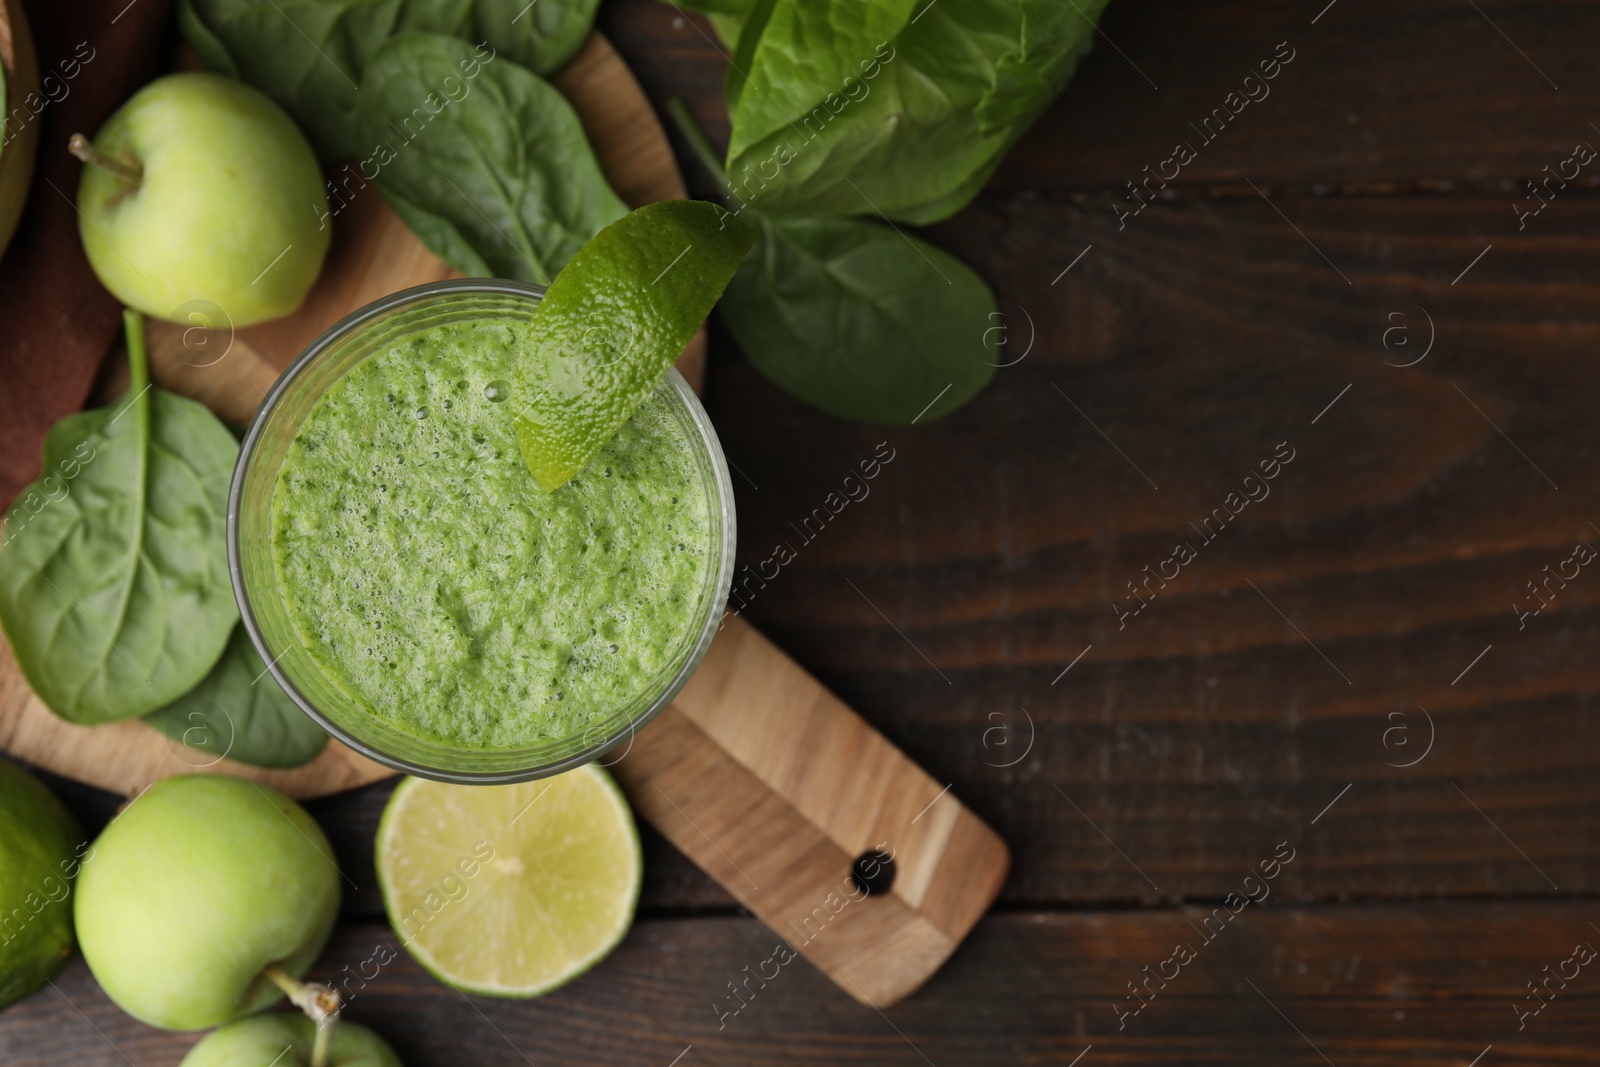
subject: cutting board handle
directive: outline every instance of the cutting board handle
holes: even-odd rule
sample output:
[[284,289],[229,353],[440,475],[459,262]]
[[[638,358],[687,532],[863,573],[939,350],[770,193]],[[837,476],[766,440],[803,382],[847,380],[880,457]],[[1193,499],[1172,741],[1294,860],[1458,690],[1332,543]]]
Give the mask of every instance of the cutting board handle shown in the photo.
[[[694,676],[674,703],[615,756],[605,757],[638,811],[724,888],[853,997],[883,1008],[910,994],[934,973],[995,899],[1009,867],[1009,852],[999,837],[952,794],[741,618],[730,615]],[[739,988],[750,976],[735,976],[735,990],[715,1009],[735,1013],[744,1002]]]

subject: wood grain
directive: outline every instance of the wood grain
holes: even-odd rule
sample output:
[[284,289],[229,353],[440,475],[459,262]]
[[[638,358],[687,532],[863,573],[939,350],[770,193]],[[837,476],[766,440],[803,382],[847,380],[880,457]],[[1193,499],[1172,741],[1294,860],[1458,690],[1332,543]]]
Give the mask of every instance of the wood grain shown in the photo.
[[[1552,232],[1513,243],[1483,234],[1502,205],[1478,198],[1313,197],[1275,202],[1352,281],[1350,285],[1263,199],[1160,201],[1120,233],[1112,216],[1057,198],[994,193],[938,231],[942,243],[995,279],[1020,359],[968,408],[934,427],[889,432],[831,422],[787,398],[736,357],[717,362],[711,411],[740,480],[741,562],[753,567],[784,542],[798,557],[749,604],[748,617],[1001,832],[1018,856],[1005,899],[1030,903],[1220,895],[1263,840],[1309,821],[1349,784],[1355,786],[1307,841],[1315,860],[1289,875],[1288,893],[1319,897],[1594,893],[1600,793],[1594,720],[1600,583],[1585,572],[1522,630],[1512,608],[1533,580],[1597,537],[1593,347],[1600,330],[1600,203],[1560,199],[1544,212]],[[850,505],[810,542],[794,529],[882,439],[898,451],[865,500]],[[1212,543],[1193,529],[1286,440],[1297,457]],[[1139,606],[1129,590],[1185,540],[1204,547],[1125,629],[1115,612]],[[1424,351],[1427,311],[1438,332],[1432,354],[1414,368],[1390,366]],[[1385,349],[1384,330],[1408,323],[1413,347]],[[1457,285],[1451,283],[1490,242],[1495,246]],[[1090,243],[1094,248],[1058,283],[1062,270]]]
[[[1438,906],[1279,907],[1272,901],[1242,911],[1208,943],[1196,929],[1213,911],[1209,906],[1134,912],[1021,913],[988,917],[923,994],[883,1013],[853,1002],[802,960],[772,966],[775,936],[747,917],[641,921],[608,961],[556,993],[528,1002],[463,997],[442,988],[411,961],[388,926],[352,923],[341,927],[312,975],[349,984],[349,1018],[372,1027],[402,1052],[408,1066],[547,1064],[720,1064],[989,1065],[1189,1067],[1196,1064],[1337,1067],[1465,1067],[1492,1045],[1479,1067],[1510,1063],[1540,1067],[1591,1063],[1600,1031],[1600,986],[1590,965],[1520,1031],[1512,1007],[1529,995],[1524,983],[1568,958],[1576,942],[1600,943],[1586,905],[1467,902]],[[141,1026],[106,1001],[78,958],[49,987],[0,1016],[0,1057],[11,1067],[170,1067],[197,1038]],[[1125,985],[1153,971],[1183,942],[1194,946],[1196,956],[1142,1010],[1119,1030],[1116,1004],[1133,1002]]]
[[[611,767],[637,809],[698,865],[853,996],[868,1004],[888,1006],[910,994],[936,971],[993,901],[1010,861],[1004,843],[952,795],[746,623],[732,617],[684,691]],[[849,878],[853,860],[874,851],[893,861],[895,873],[890,891],[865,894]]]
[[[1520,231],[1512,203],[1528,198],[1521,183],[1583,141],[1598,90],[1580,55],[1534,7],[1381,4],[1343,0],[1328,10],[1237,5],[1114,4],[1080,73],[968,211],[928,232],[993,283],[1005,317],[1008,367],[971,407],[934,426],[883,432],[833,421],[784,396],[719,336],[710,409],[737,470],[743,566],[755,567],[782,541],[800,556],[750,604],[748,617],[1001,832],[1017,858],[1002,900],[1029,905],[1220,895],[1261,840],[1307,824],[1349,785],[1307,844],[1316,860],[1285,876],[1298,898],[1596,893],[1600,765],[1593,726],[1600,586],[1578,579],[1522,630],[1511,604],[1593,530],[1597,314],[1600,213],[1584,176]],[[702,18],[643,0],[608,4],[605,24],[653,97],[684,96],[714,136],[726,135],[720,96],[726,61]],[[1141,578],[1283,440],[1301,450],[1263,503],[1250,507],[1125,630],[1112,610]],[[1286,38],[1298,56],[1153,204],[1119,227],[1129,181],[1170,154],[1173,141]],[[901,456],[813,542],[794,530],[884,438]],[[710,905],[710,888],[674,878],[685,905]],[[716,189],[691,167],[690,186],[708,196]]]

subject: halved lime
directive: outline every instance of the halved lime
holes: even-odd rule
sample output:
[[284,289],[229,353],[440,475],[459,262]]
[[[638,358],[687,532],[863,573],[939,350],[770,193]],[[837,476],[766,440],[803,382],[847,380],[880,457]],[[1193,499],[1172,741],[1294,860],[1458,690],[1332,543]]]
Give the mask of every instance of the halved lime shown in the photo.
[[505,997],[532,997],[556,988],[593,966],[620,942],[631,924],[640,891],[642,860],[636,826],[624,796],[604,769],[587,765],[554,777],[505,786],[461,786],[408,777],[394,791],[379,825],[375,860],[387,913],[405,948],[423,967],[446,984],[465,991]]

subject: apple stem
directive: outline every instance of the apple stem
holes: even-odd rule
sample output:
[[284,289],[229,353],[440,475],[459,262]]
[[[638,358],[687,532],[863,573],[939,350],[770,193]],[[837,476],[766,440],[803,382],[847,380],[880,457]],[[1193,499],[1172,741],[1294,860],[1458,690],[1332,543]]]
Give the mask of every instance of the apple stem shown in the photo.
[[100,167],[136,185],[142,183],[143,173],[142,167],[137,162],[129,163],[113,158],[100,151],[82,133],[75,133],[69,138],[68,151],[82,162]]
[[336,1016],[330,1016],[328,1020],[318,1023],[315,1035],[311,1063],[311,1067],[328,1067],[328,1062],[334,1023]]
[[295,1006],[299,1007],[316,1025],[311,1067],[327,1067],[332,1034],[342,1009],[342,1001],[338,992],[330,986],[320,983],[302,982],[276,965],[270,965],[264,969],[265,976],[280,988]]

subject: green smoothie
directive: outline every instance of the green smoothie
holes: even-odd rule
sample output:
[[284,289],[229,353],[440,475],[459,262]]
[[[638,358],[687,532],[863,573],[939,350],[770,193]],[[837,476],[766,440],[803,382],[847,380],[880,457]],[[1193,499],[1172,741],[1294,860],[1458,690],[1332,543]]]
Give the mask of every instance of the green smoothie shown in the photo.
[[548,494],[537,486],[520,453],[514,427],[517,352],[526,349],[530,323],[508,316],[434,325],[372,352],[329,387],[302,424],[280,467],[272,497],[273,555],[279,591],[301,640],[324,673],[369,713],[412,735],[468,749],[504,749],[573,737],[657,687],[698,621],[697,604],[713,560],[711,508],[690,434],[658,392],[569,483]]

